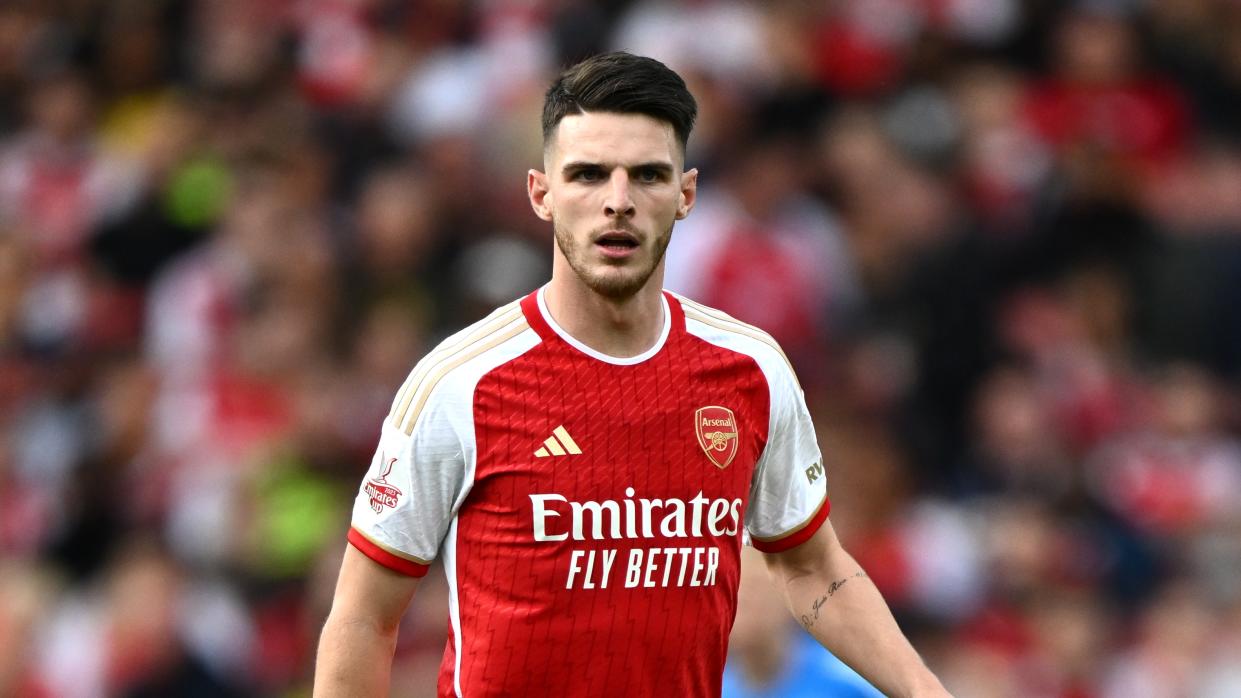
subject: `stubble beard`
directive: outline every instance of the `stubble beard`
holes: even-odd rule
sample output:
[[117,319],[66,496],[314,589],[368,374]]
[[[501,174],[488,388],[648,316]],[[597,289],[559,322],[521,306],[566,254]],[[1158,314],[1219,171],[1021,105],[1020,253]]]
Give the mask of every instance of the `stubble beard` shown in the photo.
[[[668,228],[660,235],[655,236],[650,264],[644,268],[623,270],[630,273],[606,274],[596,273],[586,258],[590,254],[593,244],[588,241],[582,248],[576,247],[572,234],[562,228],[557,221],[553,221],[553,228],[556,243],[572,270],[590,289],[604,297],[613,300],[624,300],[630,298],[644,287],[662,260],[670,241],[673,225],[669,224]],[[633,262],[626,262],[624,266],[628,267]],[[643,240],[648,236],[639,235]]]

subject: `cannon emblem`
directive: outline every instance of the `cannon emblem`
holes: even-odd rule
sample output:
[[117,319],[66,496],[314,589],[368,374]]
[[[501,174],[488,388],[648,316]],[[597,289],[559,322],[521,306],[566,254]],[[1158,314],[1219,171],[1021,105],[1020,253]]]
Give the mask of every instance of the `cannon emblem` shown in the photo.
[[714,465],[722,469],[727,467],[735,457],[738,449],[738,440],[739,432],[735,416],[729,408],[718,406],[707,406],[698,409],[695,414],[695,434],[704,452]]

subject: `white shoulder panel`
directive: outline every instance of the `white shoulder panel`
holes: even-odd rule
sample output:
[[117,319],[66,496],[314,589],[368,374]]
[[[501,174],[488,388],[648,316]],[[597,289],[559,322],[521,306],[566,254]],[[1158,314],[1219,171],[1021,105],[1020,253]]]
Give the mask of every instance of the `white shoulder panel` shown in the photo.
[[814,428],[802,391],[791,366],[779,346],[771,336],[722,312],[678,296],[685,312],[687,331],[709,343],[747,355],[754,359],[766,378],[770,393],[770,416],[767,444],[756,465],[746,517],[746,526],[751,538],[761,541],[777,541],[800,530],[818,513],[826,498],[826,480],[822,467],[822,459]]
[[477,384],[486,374],[529,351],[541,341],[536,332],[529,327],[517,303],[500,308],[485,319],[449,337],[417,364],[394,399],[392,411],[383,423],[379,444],[353,507],[352,527],[372,542],[394,555],[425,565],[436,556],[449,526],[472,486],[477,456],[472,401]]

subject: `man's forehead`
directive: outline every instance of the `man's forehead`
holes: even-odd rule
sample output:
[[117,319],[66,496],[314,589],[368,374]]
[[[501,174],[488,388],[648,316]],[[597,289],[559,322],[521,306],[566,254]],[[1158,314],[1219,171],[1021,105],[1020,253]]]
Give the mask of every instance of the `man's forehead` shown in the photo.
[[641,114],[627,114],[608,112],[590,112],[579,114],[566,115],[557,126],[547,145],[549,160],[560,161],[664,161],[679,164],[681,156],[677,139],[672,124]]

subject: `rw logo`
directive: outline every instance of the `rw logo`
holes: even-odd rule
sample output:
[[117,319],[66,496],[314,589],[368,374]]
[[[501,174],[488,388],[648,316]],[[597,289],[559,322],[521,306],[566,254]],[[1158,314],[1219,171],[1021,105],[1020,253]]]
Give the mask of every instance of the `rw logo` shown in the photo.
[[805,473],[810,484],[812,484],[822,476],[824,475],[824,467],[821,460],[819,460],[809,467],[805,469]]
[[552,456],[579,455],[583,453],[581,449],[562,425],[553,429],[553,435],[545,440],[542,447],[535,451],[534,456],[541,458]]

